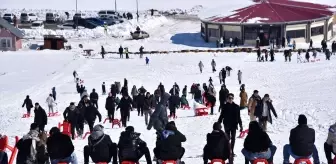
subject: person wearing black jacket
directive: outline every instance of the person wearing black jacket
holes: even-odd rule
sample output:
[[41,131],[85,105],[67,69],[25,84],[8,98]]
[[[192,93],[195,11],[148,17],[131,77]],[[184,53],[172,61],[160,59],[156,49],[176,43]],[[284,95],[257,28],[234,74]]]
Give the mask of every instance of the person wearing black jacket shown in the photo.
[[130,114],[130,110],[132,107],[132,101],[128,95],[127,93],[125,96],[124,94],[120,101],[118,105],[116,110],[118,110],[120,107],[120,112],[121,116],[122,126],[125,127],[127,126],[127,118],[128,118]]
[[225,84],[226,76],[226,72],[224,68],[222,68],[222,78],[223,84]]
[[84,147],[84,164],[89,164],[89,157],[91,157],[92,161],[95,163],[103,162],[110,163],[112,158],[113,158],[113,163],[111,164],[118,164],[117,159],[117,147],[116,143],[113,143],[109,135],[105,134],[104,133],[104,127],[101,125],[96,125],[93,129],[93,131],[88,138],[88,145]]
[[276,118],[277,118],[277,114],[273,106],[272,101],[269,96],[269,94],[265,94],[265,95],[261,101],[261,105],[257,105],[255,110],[254,114],[258,119],[259,117],[259,123],[263,130],[266,131],[267,129],[267,122],[270,122],[272,125],[272,116],[271,112],[273,113]]
[[116,97],[117,93],[117,87],[114,83],[113,85],[112,83],[110,91],[112,95],[112,96]]
[[213,130],[212,132],[207,134],[207,142],[203,150],[203,158],[204,164],[208,164],[208,160],[218,159],[222,159],[224,161],[229,160],[229,164],[232,164],[233,162],[233,158],[231,154],[231,147],[229,141],[229,139],[224,132],[225,131],[222,131],[221,123],[215,122],[213,125]]
[[126,127],[125,131],[121,133],[118,144],[119,152],[118,150],[118,155],[120,163],[122,163],[122,161],[126,161],[139,162],[140,159],[144,154],[146,159],[147,164],[152,164],[152,162],[149,149],[148,148],[146,142],[145,142],[139,138],[141,134],[134,131],[134,127],[130,126],[129,126],[127,127]]
[[107,110],[108,116],[110,123],[114,120],[114,115],[116,104],[116,100],[114,96],[113,97],[112,93],[109,93],[109,95],[106,99],[105,108]]
[[198,86],[195,88],[194,99],[197,103],[202,103],[202,93],[200,89],[200,86]]
[[119,48],[119,52],[120,58],[123,58],[123,47],[121,45]]
[[103,81],[102,88],[102,94],[105,95],[106,93],[105,81],[104,83]]
[[125,77],[124,80],[124,87],[128,87],[128,81]]
[[141,88],[138,89],[138,92],[141,93],[145,94],[147,91],[142,85]]
[[249,131],[247,136],[244,142],[244,148],[242,149],[242,153],[245,157],[245,164],[249,164],[250,161],[253,162],[253,160],[262,158],[263,159],[267,159],[269,163],[273,164],[273,157],[276,151],[276,147],[273,145],[271,140],[266,132],[262,130],[262,129],[258,123],[259,122],[253,121],[249,123]]
[[79,111],[73,102],[71,102],[69,107],[67,107],[63,113],[63,116],[65,121],[70,123],[71,125],[71,132],[72,138],[74,141],[75,137],[75,129],[77,126]]
[[187,97],[187,85],[185,85],[182,91],[182,97],[183,95]]
[[122,96],[127,94],[128,96],[128,87],[127,86],[123,86],[121,90],[121,94]]
[[51,164],[56,164],[60,162],[64,162],[74,164],[78,164],[76,155],[74,152],[74,146],[69,136],[61,133],[59,128],[55,127],[52,127],[49,133],[51,135],[50,136],[47,140],[47,151],[49,154],[51,162]]
[[93,129],[94,124],[97,116],[98,116],[99,120],[100,123],[102,119],[102,117],[100,113],[97,109],[97,108],[92,105],[93,104],[89,102],[91,101],[86,100],[84,105],[85,110],[84,117],[88,124],[90,131],[94,130]]
[[238,105],[233,102],[234,96],[231,92],[228,96],[228,99],[226,103],[223,107],[219,117],[218,122],[223,122],[224,126],[225,132],[230,138],[231,142],[231,150],[234,155],[234,148],[236,135],[236,131],[238,128],[238,123],[240,127],[240,132],[242,131],[243,125],[242,127],[242,122],[240,114],[240,109]]
[[98,109],[98,101],[99,97],[97,93],[96,94],[95,89],[93,89],[91,94],[90,95],[90,99],[92,104]]
[[227,86],[223,84],[221,87],[221,89],[219,93],[219,96],[220,106],[218,111],[220,112],[222,107],[223,107],[226,102],[229,92],[229,90],[225,87]]
[[149,92],[147,92],[146,95],[144,102],[144,107],[143,107],[145,118],[145,124],[148,125],[148,119],[152,113],[152,108],[155,106],[154,97],[155,96],[151,96]]
[[32,101],[29,97],[29,95],[27,95],[25,100],[24,101],[23,106],[22,104],[22,109],[25,105],[26,106],[27,112],[27,114],[30,114],[31,110],[31,108],[33,108],[34,107]]
[[40,140],[38,136],[39,134],[38,124],[34,123],[33,122],[30,126],[30,131],[17,142],[15,146],[18,150],[17,158],[16,159],[16,163],[19,164],[37,163],[37,154],[36,149],[33,149],[31,148],[37,145],[32,146],[33,142],[38,143],[39,139]]
[[40,103],[35,103],[35,109],[34,111],[35,115],[34,119],[34,123],[38,124],[39,128],[39,129],[42,133],[44,130],[45,125],[47,125],[47,121],[48,119],[47,115],[45,111],[39,104]]
[[186,142],[186,138],[182,133],[177,130],[175,123],[172,121],[166,125],[165,130],[164,130],[159,134],[158,139],[156,143],[156,146],[153,151],[154,151],[155,157],[159,160],[181,160],[185,152],[185,150],[182,146],[182,142]]
[[301,158],[310,158],[310,156],[312,156],[314,161],[314,164],[320,164],[320,162],[318,152],[314,143],[315,141],[315,133],[314,129],[308,127],[307,123],[307,119],[305,115],[299,115],[298,122],[298,126],[291,130],[289,139],[290,143],[284,146],[283,151],[283,157],[284,159],[283,164],[290,164],[289,160],[290,156],[291,156],[296,159]]
[[173,94],[169,97],[168,102],[169,102],[168,104],[170,112],[170,117],[172,118],[176,118],[176,109],[179,105],[180,103],[180,99],[178,95],[173,95]]
[[144,112],[144,108],[145,94],[143,93],[139,93],[136,100],[137,106],[138,116],[140,116],[140,112],[142,117]]

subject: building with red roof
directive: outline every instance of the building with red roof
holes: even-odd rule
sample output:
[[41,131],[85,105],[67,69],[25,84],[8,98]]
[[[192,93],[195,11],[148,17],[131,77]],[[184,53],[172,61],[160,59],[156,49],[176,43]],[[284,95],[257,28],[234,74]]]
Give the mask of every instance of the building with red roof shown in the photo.
[[224,16],[215,16],[208,18],[202,20],[201,29],[201,34],[206,41],[218,41],[220,37],[224,38],[225,43],[229,42],[230,38],[234,39],[237,38],[240,44],[252,45],[256,43],[257,37],[260,41],[260,45],[264,46],[268,45],[272,42],[277,42],[281,44],[282,40],[301,42],[308,42],[312,39],[318,41],[331,39],[333,34],[333,18],[334,12],[330,10],[331,6],[311,3],[286,0],[255,0],[254,4],[240,9],[234,10],[231,14]]

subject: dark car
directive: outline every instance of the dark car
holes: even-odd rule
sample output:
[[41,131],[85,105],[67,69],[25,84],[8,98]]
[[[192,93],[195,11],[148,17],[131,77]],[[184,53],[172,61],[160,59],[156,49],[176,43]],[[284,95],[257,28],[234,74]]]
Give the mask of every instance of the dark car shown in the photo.
[[100,26],[102,26],[106,23],[102,20],[97,18],[86,18],[86,20],[90,21]]

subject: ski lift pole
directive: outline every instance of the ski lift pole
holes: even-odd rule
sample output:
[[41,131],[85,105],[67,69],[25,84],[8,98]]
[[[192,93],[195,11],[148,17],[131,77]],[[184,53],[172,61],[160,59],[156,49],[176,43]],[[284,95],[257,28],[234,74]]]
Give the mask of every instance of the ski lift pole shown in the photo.
[[117,12],[117,1],[115,0],[115,12]]

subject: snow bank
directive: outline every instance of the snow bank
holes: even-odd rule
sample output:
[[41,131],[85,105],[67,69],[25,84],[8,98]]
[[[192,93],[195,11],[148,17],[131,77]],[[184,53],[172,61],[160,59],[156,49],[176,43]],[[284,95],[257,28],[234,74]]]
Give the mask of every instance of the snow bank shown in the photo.
[[266,21],[270,19],[266,18],[256,17],[254,18],[249,19],[245,22],[248,23],[261,23],[262,21]]
[[[167,22],[167,18],[163,16],[158,16],[160,17],[140,17],[138,23],[136,19],[135,19],[128,21],[123,22],[125,23],[118,24],[111,26],[108,27],[108,36],[111,37],[129,37],[130,33],[130,32],[135,31],[136,27],[138,26],[143,30],[145,31],[156,27],[161,25],[166,22]],[[39,29],[23,29],[27,38],[31,38],[42,39],[44,34],[45,35],[62,35],[69,39],[78,38],[97,38],[106,37],[103,27],[98,27],[95,29],[91,29],[71,30],[73,29],[67,30],[61,30]]]

